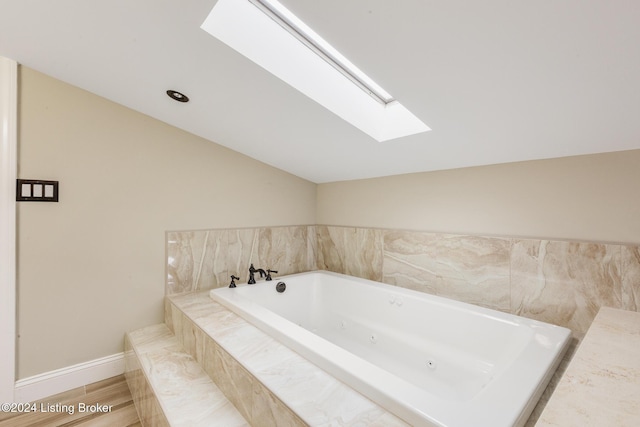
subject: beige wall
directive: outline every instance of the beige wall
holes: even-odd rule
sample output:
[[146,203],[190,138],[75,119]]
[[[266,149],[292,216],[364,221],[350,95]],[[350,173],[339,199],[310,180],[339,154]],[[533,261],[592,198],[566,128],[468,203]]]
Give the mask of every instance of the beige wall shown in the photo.
[[19,178],[60,180],[60,203],[18,203],[18,379],[120,352],[125,331],[162,321],[162,302],[165,284],[165,230],[315,224],[316,185],[29,69],[22,66],[20,78]]
[[627,243],[640,243],[640,199],[638,195],[640,179],[640,150],[516,163],[323,184],[318,186],[318,224],[431,231],[464,234],[563,239]]
[[519,163],[316,185],[78,89],[23,67],[20,88],[19,178],[60,180],[60,203],[18,203],[18,379],[122,351],[123,331],[162,321],[162,302],[165,280],[165,230],[178,230],[315,224],[417,230],[466,234],[633,243],[640,243],[640,200],[637,196],[637,184],[640,180],[640,150],[626,152]]

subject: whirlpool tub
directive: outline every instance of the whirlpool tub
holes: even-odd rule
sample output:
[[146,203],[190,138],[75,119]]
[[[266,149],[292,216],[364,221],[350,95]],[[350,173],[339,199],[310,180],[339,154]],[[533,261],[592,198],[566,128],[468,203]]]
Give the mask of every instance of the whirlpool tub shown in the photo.
[[416,426],[469,427],[494,427],[523,426],[566,350],[571,337],[568,329],[407,289],[325,271],[296,274],[256,284],[212,290],[211,297],[329,373],[412,425]]

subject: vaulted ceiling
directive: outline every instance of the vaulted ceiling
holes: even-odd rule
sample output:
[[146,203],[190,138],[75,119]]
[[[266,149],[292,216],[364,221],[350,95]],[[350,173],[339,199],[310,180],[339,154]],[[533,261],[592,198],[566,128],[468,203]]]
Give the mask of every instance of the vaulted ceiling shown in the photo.
[[[213,0],[121,0],[99,1],[75,0],[0,0],[0,54],[34,69],[309,180],[323,182],[640,148],[640,2],[633,0],[543,0],[532,2],[505,0],[466,1],[454,0],[282,0],[280,1],[372,77],[430,127],[432,131],[380,143],[339,118],[199,28],[217,1]],[[192,99],[185,105],[166,97],[167,89],[180,90]]]

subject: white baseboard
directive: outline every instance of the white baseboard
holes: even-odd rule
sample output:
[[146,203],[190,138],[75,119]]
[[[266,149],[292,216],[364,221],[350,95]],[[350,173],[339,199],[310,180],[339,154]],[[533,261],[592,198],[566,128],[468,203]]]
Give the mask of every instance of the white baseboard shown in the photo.
[[124,373],[124,353],[118,353],[113,355],[44,373],[16,381],[14,392],[14,401],[21,403],[32,402],[53,395],[115,376],[119,375]]

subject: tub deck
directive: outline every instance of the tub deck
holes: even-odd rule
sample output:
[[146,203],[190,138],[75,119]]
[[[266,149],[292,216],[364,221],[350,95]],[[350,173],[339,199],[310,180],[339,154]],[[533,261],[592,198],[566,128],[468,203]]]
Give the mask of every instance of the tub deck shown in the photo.
[[535,427],[580,426],[600,426],[637,427],[640,423],[640,349],[640,313],[605,307],[602,307],[593,322]]

